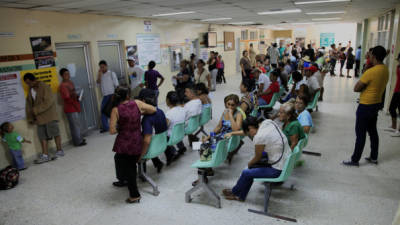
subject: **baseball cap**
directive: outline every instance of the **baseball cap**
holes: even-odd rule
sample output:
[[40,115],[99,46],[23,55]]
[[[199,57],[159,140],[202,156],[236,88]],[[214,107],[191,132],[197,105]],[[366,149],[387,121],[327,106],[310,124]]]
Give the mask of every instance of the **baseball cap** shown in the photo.
[[135,58],[133,56],[129,56],[127,59],[127,61],[135,61]]
[[304,69],[307,71],[312,71],[310,72],[314,73],[318,71],[318,68],[315,66],[311,66]]

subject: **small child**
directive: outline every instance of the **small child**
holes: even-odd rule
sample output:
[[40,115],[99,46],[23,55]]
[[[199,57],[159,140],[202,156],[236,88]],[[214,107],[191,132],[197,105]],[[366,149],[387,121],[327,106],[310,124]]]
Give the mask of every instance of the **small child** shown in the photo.
[[14,165],[18,170],[22,170],[26,169],[22,155],[21,144],[22,143],[26,142],[27,143],[31,143],[31,141],[27,140],[22,137],[16,132],[13,131],[14,128],[12,124],[8,122],[3,122],[5,123],[1,124],[0,128],[2,139],[5,143],[7,143],[9,149],[12,156],[13,161]]

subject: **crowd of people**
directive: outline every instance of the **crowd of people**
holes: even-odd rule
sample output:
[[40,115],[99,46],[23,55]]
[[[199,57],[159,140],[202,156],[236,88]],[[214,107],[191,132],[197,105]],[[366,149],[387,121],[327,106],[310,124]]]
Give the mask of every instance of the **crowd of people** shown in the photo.
[[[315,50],[311,44],[304,48],[297,43],[278,47],[277,43],[273,43],[264,54],[256,55],[252,47],[244,51],[240,63],[242,80],[239,87],[242,98],[232,92],[223,99],[225,108],[216,126],[210,134],[201,139],[204,148],[212,148],[214,141],[238,135],[250,137],[254,144],[255,153],[233,188],[224,189],[223,193],[226,199],[244,201],[250,189],[254,178],[276,178],[281,174],[283,167],[291,152],[297,145],[311,130],[313,126],[311,111],[306,108],[319,92],[319,100],[323,101],[324,83],[325,75],[329,72],[334,77],[336,60],[340,60],[340,77],[346,62],[347,77],[356,62],[356,77],[360,62],[360,52],[357,48],[356,56],[352,55],[353,50],[350,46],[337,49],[334,43],[328,53],[324,47]],[[164,82],[164,77],[155,68],[157,63],[150,61],[146,72],[136,64],[133,57],[128,58],[128,67],[129,86],[119,85],[116,74],[108,69],[107,62],[103,60],[99,62],[99,70],[97,80],[102,93],[101,116],[102,131],[117,135],[113,147],[117,181],[112,184],[118,187],[128,186],[129,192],[128,203],[138,203],[141,197],[136,183],[137,173],[137,165],[147,153],[153,136],[165,132],[170,139],[174,125],[187,122],[191,118],[199,115],[213,104],[208,93],[216,90],[217,81],[226,82],[224,74],[225,63],[217,52],[211,52],[207,63],[193,55],[180,63],[180,70],[173,78],[174,89],[167,93],[165,101],[169,109],[165,112],[158,107],[159,88]],[[363,150],[367,131],[371,138],[371,156],[367,158],[367,162],[377,163],[379,141],[376,127],[377,115],[388,78],[388,71],[383,62],[387,52],[382,46],[377,46],[368,53],[369,65],[365,66],[363,75],[353,90],[361,93],[359,106],[357,111],[356,132],[357,139],[354,153],[350,161],[343,161],[344,165],[357,166]],[[30,87],[26,101],[27,121],[36,125],[38,136],[41,142],[42,152],[34,163],[44,163],[64,155],[62,148],[55,99],[49,86],[38,80],[29,72],[22,79]],[[73,144],[77,146],[87,145],[79,127],[79,114],[81,110],[78,96],[67,69],[62,68],[59,73],[63,79],[59,88],[64,104],[64,112],[69,122]],[[21,142],[31,143],[13,131],[12,123],[5,123],[1,125],[3,139],[8,145],[18,169],[25,169],[21,151]],[[399,107],[400,65],[397,70],[397,82],[390,110],[393,121],[390,130],[399,134],[396,124],[396,111]],[[175,146],[168,146],[165,152],[167,166],[179,159],[186,151],[186,145],[182,141]],[[273,105],[255,113],[261,106],[269,105],[275,94],[281,103],[279,111],[273,110]],[[151,159],[158,173],[161,173],[165,164],[158,157]],[[49,156],[48,141],[54,138],[57,150],[54,156]],[[210,150],[200,153],[200,159],[204,161],[211,160]],[[227,156],[230,163],[243,144],[242,140],[238,147]],[[189,144],[201,140],[195,135],[189,135]],[[206,173],[209,177],[215,173],[209,168]]]

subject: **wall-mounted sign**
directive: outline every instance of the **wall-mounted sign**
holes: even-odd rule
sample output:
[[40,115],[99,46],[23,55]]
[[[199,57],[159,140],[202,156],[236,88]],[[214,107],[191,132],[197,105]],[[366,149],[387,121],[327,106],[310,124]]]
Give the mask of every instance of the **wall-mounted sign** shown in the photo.
[[20,72],[13,72],[9,73],[0,73],[0,105],[3,107],[0,107],[0,124],[7,121],[11,122],[23,119],[25,118],[25,101],[24,92],[21,83]]
[[151,32],[152,28],[152,26],[151,21],[144,21],[144,31],[147,32]]
[[321,46],[329,47],[330,45],[335,43],[335,33],[320,33],[320,46],[323,47]]
[[35,62],[36,68],[38,69],[42,68],[55,67],[55,63],[54,56],[51,43],[51,37],[49,36],[43,36],[39,37],[31,37],[30,40],[31,45],[33,53],[33,57]]
[[[23,80],[23,76],[27,73],[33,73],[38,80],[43,82],[51,86],[53,93],[57,93],[59,84],[57,71],[55,66],[50,68],[47,68],[31,70],[25,70],[20,72]],[[23,87],[25,92],[26,97],[29,90],[29,87],[22,80]]]

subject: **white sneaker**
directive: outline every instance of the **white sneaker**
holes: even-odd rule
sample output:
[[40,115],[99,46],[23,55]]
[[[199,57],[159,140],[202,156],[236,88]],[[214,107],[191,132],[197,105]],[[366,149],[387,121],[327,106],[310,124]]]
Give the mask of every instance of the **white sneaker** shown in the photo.
[[393,127],[387,127],[389,128],[385,128],[382,130],[389,132],[395,132],[398,130],[391,128]]
[[398,130],[396,131],[392,134],[390,135],[393,137],[400,137],[400,131]]

